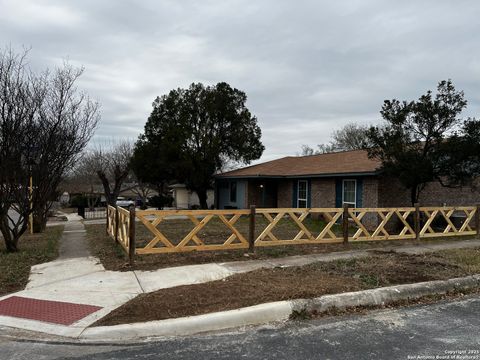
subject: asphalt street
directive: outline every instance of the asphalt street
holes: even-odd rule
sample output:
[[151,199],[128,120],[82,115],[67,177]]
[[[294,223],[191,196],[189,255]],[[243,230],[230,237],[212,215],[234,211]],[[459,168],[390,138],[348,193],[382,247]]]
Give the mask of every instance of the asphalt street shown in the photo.
[[[6,335],[0,337],[0,359],[154,359],[346,359],[480,359],[480,295],[475,295],[464,299],[390,310],[372,311],[366,314],[323,318],[314,320],[289,322],[285,324],[265,326],[221,333],[164,339],[157,339],[135,344],[82,344],[55,342],[42,342],[27,340],[17,341]],[[3,328],[0,333],[9,334]]]

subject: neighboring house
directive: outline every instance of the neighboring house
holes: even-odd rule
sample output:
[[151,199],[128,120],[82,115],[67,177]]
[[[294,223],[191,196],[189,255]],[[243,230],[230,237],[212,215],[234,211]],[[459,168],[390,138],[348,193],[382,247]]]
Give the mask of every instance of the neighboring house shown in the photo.
[[[174,184],[168,187],[171,189],[174,202],[174,206],[178,209],[189,209],[199,207],[200,202],[198,197],[196,193],[187,189],[185,184]],[[207,191],[207,204],[210,209],[214,204],[214,200],[215,194],[213,189]]]
[[[344,203],[354,207],[391,207],[410,206],[410,192],[402,186],[398,180],[382,175],[379,170],[380,164],[377,160],[369,159],[365,150],[348,151],[298,157],[290,156],[216,175],[216,207],[220,209],[237,208],[247,208],[251,205],[265,208],[302,208],[321,207],[325,208],[342,207]],[[474,205],[480,202],[480,192],[467,188],[446,188],[435,182],[428,184],[421,194],[419,201],[423,205],[435,206]]]
[[[69,201],[78,196],[84,196],[98,199],[100,206],[106,206],[106,198],[104,194],[104,189],[102,184],[94,184],[66,182],[67,183],[62,184],[62,188],[66,192],[62,195],[65,199],[66,193],[69,197]],[[158,191],[148,188],[148,191],[144,188],[139,187],[136,183],[125,183],[122,187],[124,190],[119,193],[120,197],[135,201],[141,200],[141,196],[142,190],[146,194],[148,199],[158,194]]]

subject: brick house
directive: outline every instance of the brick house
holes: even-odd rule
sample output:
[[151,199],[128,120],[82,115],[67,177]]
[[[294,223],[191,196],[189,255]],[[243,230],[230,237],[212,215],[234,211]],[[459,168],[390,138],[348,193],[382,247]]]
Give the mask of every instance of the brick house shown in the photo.
[[[411,206],[409,191],[402,186],[398,180],[384,175],[379,170],[380,162],[368,158],[366,150],[347,151],[308,156],[290,156],[220,174],[215,177],[215,208],[248,208],[251,204],[258,207],[277,208],[342,207],[344,203],[356,207],[392,207]],[[474,205],[480,202],[480,191],[474,191],[469,187],[451,189],[443,187],[438,182],[431,182],[421,193],[419,201],[423,206],[445,206]]]

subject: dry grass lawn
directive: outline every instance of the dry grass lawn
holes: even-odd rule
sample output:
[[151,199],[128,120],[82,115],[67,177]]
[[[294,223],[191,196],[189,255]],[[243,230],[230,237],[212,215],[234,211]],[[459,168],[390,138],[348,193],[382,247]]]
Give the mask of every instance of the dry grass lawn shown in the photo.
[[63,231],[63,226],[48,227],[44,233],[30,235],[25,233],[19,240],[19,251],[15,253],[6,253],[3,238],[0,237],[0,296],[17,291],[22,290],[26,285],[30,271],[31,266],[42,263],[54,260],[58,255],[58,242]]

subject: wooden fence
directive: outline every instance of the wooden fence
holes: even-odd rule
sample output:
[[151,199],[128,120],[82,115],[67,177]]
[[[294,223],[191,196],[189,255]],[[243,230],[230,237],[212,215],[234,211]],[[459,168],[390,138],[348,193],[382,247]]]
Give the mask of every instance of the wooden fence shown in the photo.
[[132,263],[135,252],[135,209],[133,208],[129,210],[118,206],[114,207],[108,205],[107,210],[107,234],[111,236],[115,241],[119,243],[129,256],[131,264]]
[[[253,252],[254,247],[299,244],[313,244],[389,240],[416,239],[453,236],[478,235],[480,230],[480,206],[444,207],[417,207],[389,208],[310,208],[306,209],[292,208],[257,209],[253,206],[247,210],[139,210],[108,207],[107,233],[122,245],[132,261],[135,254],[176,253],[180,252],[239,249],[248,249]],[[135,220],[139,223],[135,232]],[[169,227],[168,222],[175,223]]]

